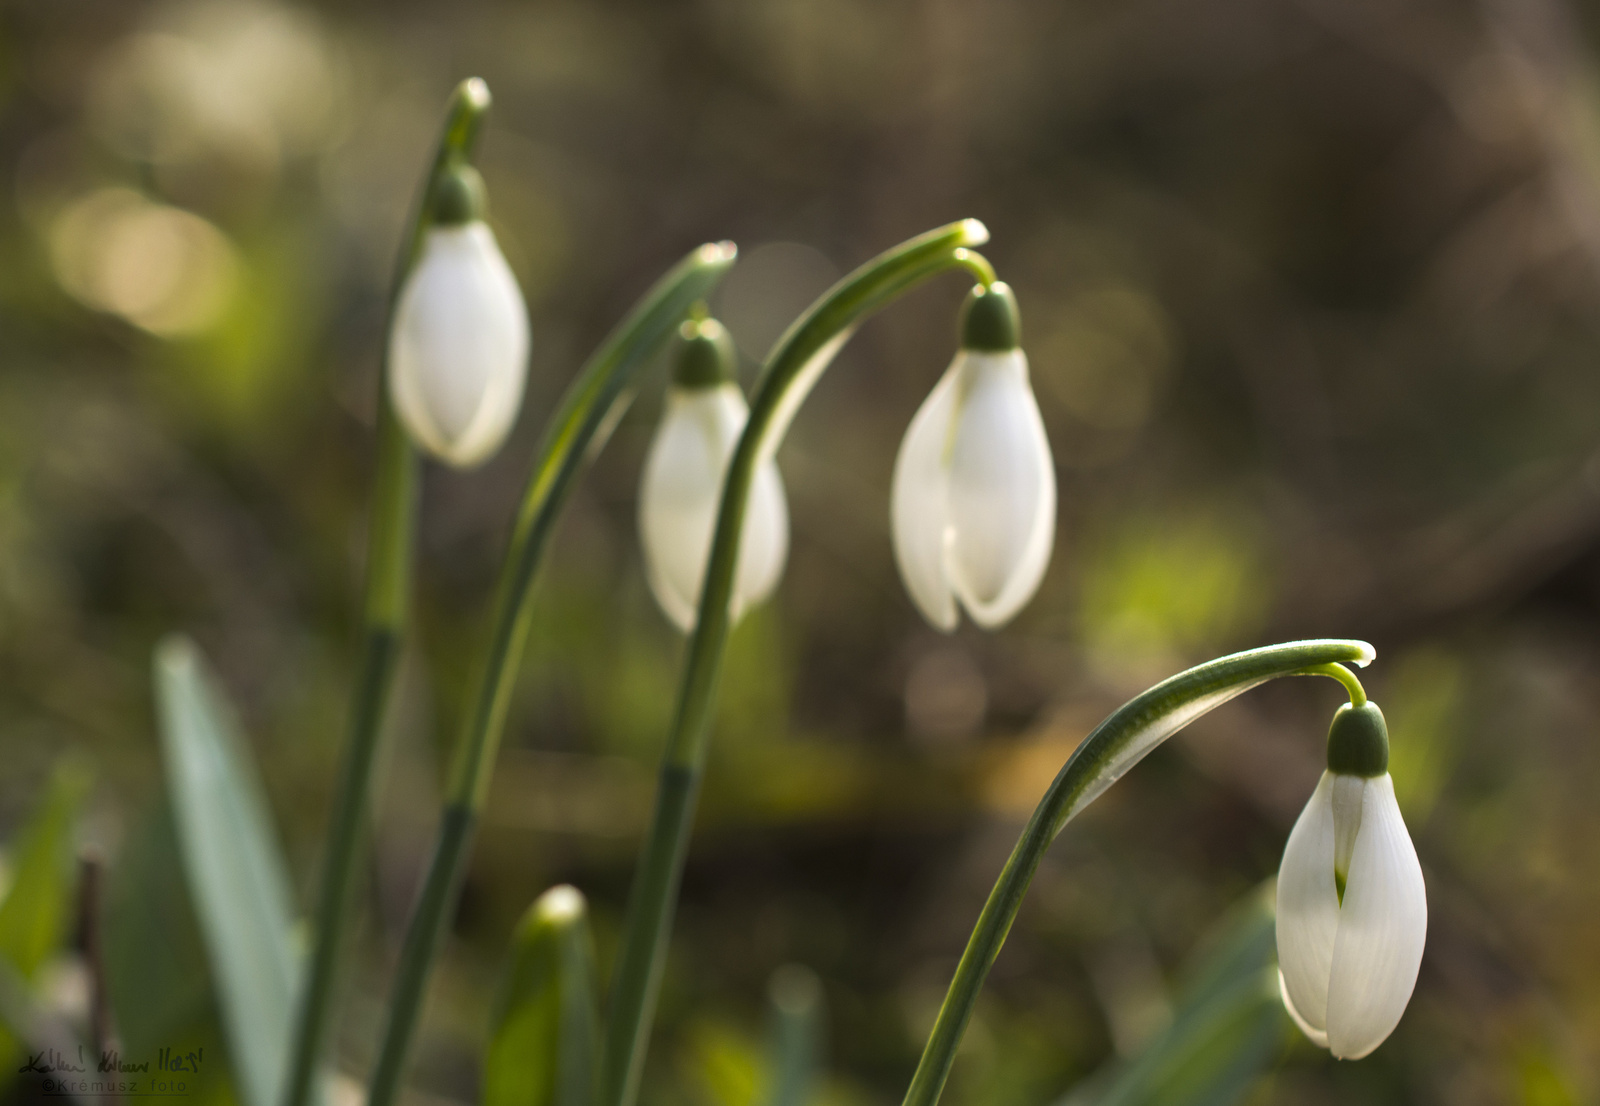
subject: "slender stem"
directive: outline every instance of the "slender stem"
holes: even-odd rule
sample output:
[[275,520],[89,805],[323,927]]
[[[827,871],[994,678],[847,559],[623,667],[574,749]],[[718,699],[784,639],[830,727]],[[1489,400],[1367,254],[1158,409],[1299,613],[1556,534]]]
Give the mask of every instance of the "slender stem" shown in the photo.
[[1300,675],[1324,675],[1347,682],[1331,669],[1340,669],[1353,681],[1355,677],[1336,662],[1368,663],[1374,654],[1367,643],[1347,640],[1318,640],[1277,645],[1235,654],[1189,669],[1138,695],[1105,719],[1075,750],[1036,808],[990,894],[962,956],[904,1100],[905,1106],[932,1106],[938,1100],[981,987],[1005,939],[1045,851],[1066,823],[1156,746],[1196,718],[1241,693],[1277,677]]
[[486,798],[531,615],[530,593],[556,522],[584,464],[596,454],[632,396],[637,377],[696,302],[708,294],[732,264],[736,253],[730,242],[701,246],[660,279],[584,365],[545,430],[498,583],[491,637],[479,670],[478,688],[456,751],[443,821],[417,903],[408,922],[389,1005],[388,1020],[368,1099],[368,1106],[391,1106],[398,1091],[431,967],[458,899],[477,818]]
[[986,288],[997,282],[997,274],[986,258],[974,251],[962,248],[955,251],[952,256],[955,261],[973,275],[977,282]]
[[717,686],[731,624],[729,607],[748,492],[759,464],[773,453],[800,405],[840,348],[864,319],[930,277],[956,267],[994,279],[991,267],[969,248],[987,241],[987,231],[974,219],[932,230],[879,256],[838,282],[795,322],[775,346],[758,386],[748,421],[728,467],[695,627],[688,647],[653,816],[631,893],[628,919],[610,1001],[602,1073],[602,1106],[632,1106],[637,1094],[695,806],[695,799],[705,758]]
[[1364,688],[1355,674],[1342,664],[1331,663],[1308,668],[1295,674],[1309,676],[1325,676],[1339,681],[1346,688],[1352,707],[1360,707],[1366,703],[1367,697]]
[[[317,900],[316,943],[297,1012],[286,1092],[286,1106],[306,1106],[312,1098],[332,1016],[344,940],[352,913],[382,719],[401,653],[412,577],[418,464],[415,452],[388,399],[387,348],[379,376],[377,456],[368,540],[361,660],[346,744],[343,751]],[[422,184],[393,275],[388,300],[389,317],[420,253],[440,179],[448,168],[469,157],[491,98],[483,81],[469,78],[454,89],[431,169]]]

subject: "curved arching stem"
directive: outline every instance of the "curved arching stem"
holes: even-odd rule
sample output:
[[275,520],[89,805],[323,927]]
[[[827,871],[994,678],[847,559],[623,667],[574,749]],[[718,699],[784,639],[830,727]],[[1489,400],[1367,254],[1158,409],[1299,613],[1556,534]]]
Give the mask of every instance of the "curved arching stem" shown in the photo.
[[904,1100],[905,1106],[935,1106],[981,987],[1007,935],[1045,851],[1067,822],[1120,778],[1133,765],[1184,726],[1240,694],[1275,678],[1317,674],[1341,681],[1354,701],[1366,701],[1360,683],[1344,664],[1369,664],[1376,652],[1362,641],[1330,639],[1297,642],[1250,650],[1208,662],[1167,679],[1124,704],[1097,726],[1074,751],[1036,808],[990,894],[962,956]]
[[661,278],[645,295],[585,364],[545,428],[497,587],[491,637],[479,670],[477,688],[456,752],[443,817],[424,882],[408,922],[389,1004],[383,1041],[369,1091],[368,1106],[391,1106],[398,1092],[427,980],[440,942],[457,903],[478,816],[486,797],[531,616],[530,593],[556,522],[582,468],[596,454],[633,393],[637,378],[695,304],[709,294],[733,263],[737,252],[730,242],[702,245]]
[[[361,655],[346,744],[342,754],[316,903],[315,944],[299,999],[285,1084],[285,1106],[305,1106],[311,1101],[333,1011],[339,964],[353,903],[380,729],[401,653],[411,588],[418,461],[409,437],[399,423],[388,393],[387,344],[378,388],[376,465],[368,538]],[[460,83],[452,94],[432,165],[419,191],[389,289],[389,318],[420,253],[441,179],[452,168],[469,159],[492,98],[484,82],[474,77]]]
[[972,249],[988,240],[987,230],[977,220],[966,220],[924,233],[879,256],[840,280],[791,325],[770,353],[724,483],[712,546],[704,577],[696,625],[689,643],[659,783],[656,804],[630,898],[627,926],[611,992],[603,1065],[601,1106],[631,1106],[636,1097],[706,752],[720,671],[731,626],[730,603],[745,511],[752,482],[759,465],[774,454],[805,397],[861,322],[903,294],[941,272],[961,268],[985,285],[995,281],[993,267]]

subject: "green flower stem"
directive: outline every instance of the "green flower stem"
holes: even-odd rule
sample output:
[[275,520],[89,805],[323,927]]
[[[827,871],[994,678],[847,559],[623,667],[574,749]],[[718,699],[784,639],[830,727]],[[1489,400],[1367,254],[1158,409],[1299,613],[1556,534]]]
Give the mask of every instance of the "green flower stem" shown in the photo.
[[729,609],[743,520],[750,487],[759,464],[775,451],[796,411],[840,348],[863,320],[935,274],[959,267],[975,274],[980,281],[993,282],[993,268],[970,249],[987,241],[987,231],[977,220],[967,220],[925,233],[877,257],[838,282],[789,328],[770,354],[724,484],[714,537],[665,755],[655,808],[630,897],[627,926],[610,999],[602,1073],[602,1106],[632,1106],[637,1093],[705,757],[719,676],[731,625]]
[[409,919],[388,1009],[388,1021],[369,1093],[368,1106],[391,1106],[397,1094],[431,966],[456,905],[477,819],[486,797],[531,616],[530,593],[556,522],[584,464],[596,454],[632,396],[636,378],[698,300],[708,295],[732,264],[736,251],[730,242],[700,246],[652,287],[582,368],[546,428],[524,497],[497,589],[492,635],[479,672],[478,689],[456,752],[443,821],[417,903]]
[[[401,653],[412,577],[418,460],[388,398],[387,347],[379,383],[377,461],[369,527],[362,652],[346,747],[342,757],[317,902],[315,946],[293,1029],[286,1106],[305,1106],[311,1100],[331,1018],[344,938],[349,924],[369,804],[375,756],[385,708]],[[486,84],[471,78],[454,89],[432,165],[416,201],[407,236],[398,257],[389,292],[388,315],[391,319],[402,289],[420,253],[437,190],[450,169],[470,157],[480,124],[491,102]]]
[[1363,697],[1358,680],[1339,662],[1368,663],[1375,654],[1368,643],[1346,640],[1314,640],[1264,647],[1213,660],[1172,677],[1135,697],[1106,718],[1076,749],[1037,806],[985,904],[957,968],[905,1098],[904,1106],[934,1106],[944,1086],[956,1051],[985,978],[1001,948],[1044,853],[1065,824],[1161,742],[1198,717],[1247,690],[1280,676],[1327,675]]

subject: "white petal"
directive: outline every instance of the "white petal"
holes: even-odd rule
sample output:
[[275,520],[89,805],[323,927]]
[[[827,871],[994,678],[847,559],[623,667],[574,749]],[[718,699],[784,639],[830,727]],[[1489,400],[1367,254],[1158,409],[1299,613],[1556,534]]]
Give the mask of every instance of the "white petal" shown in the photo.
[[979,625],[992,629],[1008,621],[1031,599],[1045,572],[1053,546],[1056,503],[1056,486],[1052,456],[1037,404],[1029,385],[1026,358],[1020,349],[1001,353],[963,352],[966,364],[949,458],[948,515],[952,537],[947,556],[949,578],[962,603]]
[[769,459],[758,467],[751,488],[743,526],[733,605],[735,618],[751,605],[764,601],[775,589],[781,578],[788,550],[789,536],[788,514],[783,481],[775,463]]
[[418,262],[401,293],[390,338],[389,379],[395,409],[409,432],[426,450],[453,465],[464,467],[480,463],[500,447],[519,414],[525,382],[529,339],[526,309],[519,288],[487,225],[475,222],[453,227],[435,227],[427,233]]
[[1298,1028],[1314,1043],[1320,1047],[1328,1048],[1328,1039],[1326,1031],[1317,1028],[1309,1024],[1295,1007],[1293,1000],[1289,993],[1281,968],[1278,973],[1280,994],[1284,1007]]
[[1276,931],[1280,969],[1284,979],[1284,990],[1299,1021],[1320,1032],[1326,1028],[1329,978],[1338,931],[1340,906],[1334,880],[1335,837],[1332,798],[1335,776],[1325,771],[1288,838],[1277,882]]
[[896,561],[909,594],[926,619],[941,631],[954,631],[959,615],[946,571],[948,529],[946,456],[953,430],[957,389],[963,358],[960,353],[920,407],[903,438],[894,469],[891,496],[891,530]]
[[[729,383],[709,388],[669,388],[666,409],[646,459],[639,502],[639,523],[650,585],[659,604],[670,619],[686,632],[693,629],[727,467],[748,417],[747,403],[736,385]],[[775,463],[769,460],[757,468],[744,521],[732,605],[734,615],[770,594],[780,579],[788,547],[788,517],[783,485]]]
[[1405,1009],[1415,985],[1423,953],[1427,924],[1426,893],[1420,864],[1395,799],[1391,777],[1386,775],[1366,781],[1361,822],[1349,871],[1332,962],[1327,1005],[1327,1027],[1332,1054],[1343,1059],[1358,1059],[1370,1053],[1393,1031]]

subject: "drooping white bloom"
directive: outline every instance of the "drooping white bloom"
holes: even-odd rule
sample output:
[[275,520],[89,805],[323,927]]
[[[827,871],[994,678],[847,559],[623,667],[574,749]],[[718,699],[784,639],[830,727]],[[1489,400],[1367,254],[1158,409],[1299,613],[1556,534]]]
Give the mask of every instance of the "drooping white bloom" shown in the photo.
[[399,297],[390,337],[389,387],[397,413],[412,438],[431,454],[456,467],[477,466],[500,448],[517,419],[525,386],[529,340],[527,312],[519,287],[487,224],[475,219],[457,224],[434,226],[426,232],[421,254]]
[[1308,1037],[1340,1059],[1358,1059],[1372,1052],[1393,1031],[1407,1006],[1418,975],[1427,929],[1426,893],[1420,864],[1398,807],[1389,773],[1369,777],[1326,771],[1289,837],[1278,877],[1276,927],[1283,998],[1288,1011]]
[[[649,583],[657,601],[669,618],[686,632],[694,627],[726,471],[748,417],[748,406],[737,384],[726,381],[705,386],[674,385],[668,388],[664,415],[651,444],[644,468],[639,501],[639,523]],[[736,619],[748,605],[762,601],[774,590],[782,574],[790,538],[784,486],[775,463],[769,459],[758,467],[749,493],[733,590],[732,613]]]
[[1056,487],[1052,453],[1029,381],[1026,355],[1018,348],[996,351],[963,348],[916,414],[902,442],[894,470],[891,504],[892,539],[901,575],[914,602],[931,624],[948,633],[958,625],[957,599],[978,625],[991,629],[1008,621],[1030,600],[1042,580],[1054,543]]

